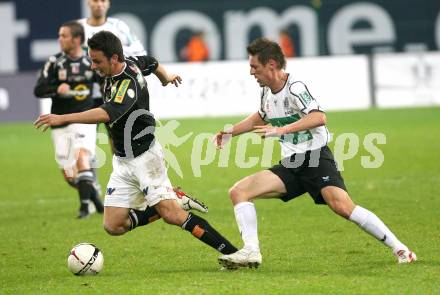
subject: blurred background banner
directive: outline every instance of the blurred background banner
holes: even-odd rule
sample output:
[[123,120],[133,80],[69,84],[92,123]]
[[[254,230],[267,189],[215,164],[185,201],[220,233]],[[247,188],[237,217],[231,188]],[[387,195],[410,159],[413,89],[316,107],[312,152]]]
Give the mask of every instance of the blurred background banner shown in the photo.
[[[376,52],[396,52],[420,50],[438,50],[440,46],[440,1],[434,0],[367,1],[357,2],[342,0],[327,0],[297,1],[283,0],[273,1],[261,0],[243,1],[167,0],[158,4],[154,1],[134,0],[111,0],[110,15],[125,20],[142,42],[147,50],[164,62],[175,62],[180,60],[179,52],[195,31],[203,31],[210,50],[209,60],[237,60],[246,58],[246,46],[250,40],[262,35],[276,39],[280,30],[285,29],[292,35],[296,56],[304,56],[354,54]],[[20,0],[10,1],[1,0],[0,5],[0,24],[3,40],[0,48],[0,73],[13,73],[19,71],[37,69],[48,56],[57,50],[56,38],[59,25],[68,20],[80,18],[88,15],[86,0],[74,1],[42,0]]]
[[[440,104],[440,57],[436,52],[440,47],[440,0],[367,1],[323,0],[301,1],[280,0],[276,1],[259,0],[245,1],[167,0],[158,5],[156,1],[134,0],[111,0],[110,15],[125,21],[148,51],[184,79],[184,84],[178,89],[171,87],[163,88],[154,78],[147,78],[151,88],[151,107],[156,116],[162,118],[239,115],[255,111],[259,103],[259,89],[255,81],[249,74],[246,47],[254,38],[265,36],[285,44],[289,47],[287,70],[298,80],[304,81],[326,110],[345,110],[375,107],[423,106]],[[59,51],[57,39],[59,25],[67,21],[88,16],[87,0],[69,1],[47,0],[0,0],[0,26],[2,34],[0,49],[0,122],[31,120],[39,113],[46,113],[51,109],[47,101],[35,99],[33,95],[36,73],[49,56]],[[208,53],[201,62],[187,63],[185,47],[196,33],[206,42]],[[281,40],[281,32],[286,39]]]

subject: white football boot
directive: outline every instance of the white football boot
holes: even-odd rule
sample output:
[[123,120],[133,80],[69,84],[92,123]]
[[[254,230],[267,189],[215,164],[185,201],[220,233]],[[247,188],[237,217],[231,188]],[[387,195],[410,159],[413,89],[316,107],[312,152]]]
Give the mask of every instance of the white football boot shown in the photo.
[[408,249],[403,249],[395,252],[394,255],[397,257],[398,261],[399,264],[406,263],[411,263],[415,261],[417,261],[417,257],[415,253]]
[[262,256],[260,252],[249,248],[244,247],[236,252],[228,255],[223,255],[218,258],[219,264],[228,269],[235,269],[241,267],[257,268],[262,262]]
[[203,213],[207,213],[208,212],[208,208],[204,203],[200,201],[195,198],[188,196],[185,192],[181,191],[180,187],[173,188],[173,189],[177,197],[177,201],[180,207],[186,211],[193,210],[193,209],[199,211]]

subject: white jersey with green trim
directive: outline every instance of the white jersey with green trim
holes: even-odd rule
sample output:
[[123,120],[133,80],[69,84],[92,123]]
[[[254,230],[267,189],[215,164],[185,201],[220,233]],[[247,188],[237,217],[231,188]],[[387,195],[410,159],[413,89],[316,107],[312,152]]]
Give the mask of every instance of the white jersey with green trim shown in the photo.
[[[316,100],[310,93],[307,87],[303,82],[293,80],[290,74],[283,88],[278,93],[272,93],[269,87],[263,87],[261,94],[261,106],[259,112],[262,119],[267,122],[271,123],[271,125],[280,127],[290,124],[299,120],[314,110],[323,111]],[[328,130],[325,126],[321,126],[312,129],[283,135],[280,138],[281,149],[283,158],[288,157],[295,153],[303,153],[309,150],[319,149],[327,144],[330,138]]]
[[121,20],[116,18],[108,17],[105,23],[99,26],[92,26],[87,23],[87,18],[81,19],[77,21],[82,24],[84,28],[85,34],[85,44],[87,47],[87,40],[93,36],[96,33],[103,30],[112,32],[114,34],[119,38],[122,44],[125,57],[126,56],[142,56],[146,55],[146,51],[145,51],[143,46],[139,40],[130,30],[127,24]]

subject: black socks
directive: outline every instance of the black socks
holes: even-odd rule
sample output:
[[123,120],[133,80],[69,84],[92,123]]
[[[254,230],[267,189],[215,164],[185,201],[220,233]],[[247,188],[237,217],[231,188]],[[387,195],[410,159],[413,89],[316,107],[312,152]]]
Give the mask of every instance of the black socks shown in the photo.
[[235,247],[225,238],[212,227],[207,221],[200,217],[191,213],[189,213],[187,220],[183,223],[181,227],[186,230],[192,233],[192,235],[223,254],[230,254],[236,252],[238,249]]

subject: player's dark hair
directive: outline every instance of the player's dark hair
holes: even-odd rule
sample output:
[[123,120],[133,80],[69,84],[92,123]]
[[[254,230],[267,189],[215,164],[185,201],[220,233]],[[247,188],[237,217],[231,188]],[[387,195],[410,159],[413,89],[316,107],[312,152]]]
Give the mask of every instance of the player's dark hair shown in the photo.
[[104,55],[110,60],[114,53],[118,56],[118,61],[123,63],[124,59],[123,50],[121,42],[117,36],[112,33],[108,31],[100,31],[92,36],[92,37],[88,39],[87,44],[90,49],[102,51]]
[[281,48],[279,44],[266,38],[257,38],[247,46],[247,50],[248,54],[252,55],[256,55],[259,61],[262,65],[266,65],[269,61],[271,59],[277,62],[279,69],[285,69],[286,65],[286,60]]
[[76,21],[68,21],[70,22],[66,22],[60,27],[66,27],[70,28],[71,34],[73,38],[77,38],[80,37],[80,41],[82,45],[83,44],[85,40],[85,36],[84,29],[82,25]]

